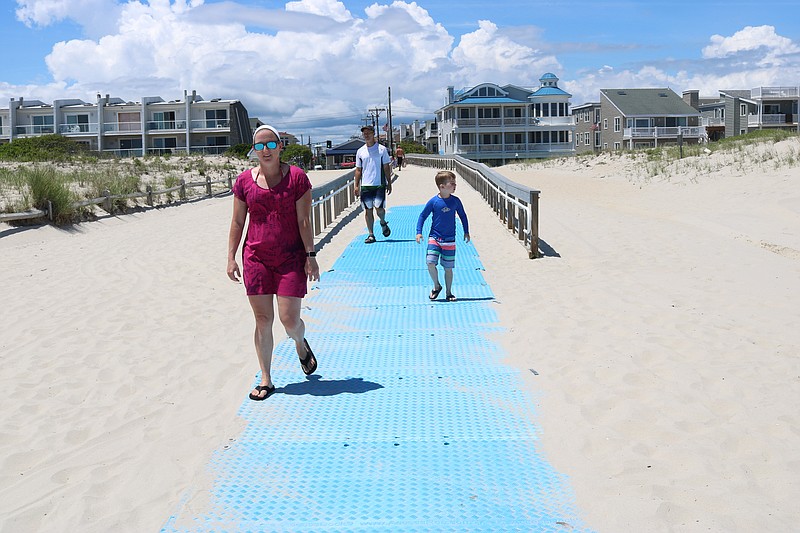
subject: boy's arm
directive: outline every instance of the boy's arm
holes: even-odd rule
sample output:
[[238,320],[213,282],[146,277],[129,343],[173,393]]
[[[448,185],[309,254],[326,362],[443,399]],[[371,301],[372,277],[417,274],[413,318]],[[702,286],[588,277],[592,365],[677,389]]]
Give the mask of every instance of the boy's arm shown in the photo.
[[464,238],[466,242],[470,241],[469,229],[469,225],[467,216],[462,203],[459,198],[458,206],[456,210],[463,227],[464,233]]
[[432,200],[429,200],[423,209],[418,218],[416,230],[416,240],[418,244],[421,240],[422,236],[422,229],[425,221],[432,211]]

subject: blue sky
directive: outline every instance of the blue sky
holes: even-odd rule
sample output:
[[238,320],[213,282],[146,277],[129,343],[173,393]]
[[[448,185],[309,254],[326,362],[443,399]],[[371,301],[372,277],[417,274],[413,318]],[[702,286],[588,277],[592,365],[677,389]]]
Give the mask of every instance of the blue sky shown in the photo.
[[485,82],[536,87],[543,72],[554,72],[560,79],[560,86],[573,95],[572,105],[599,100],[599,89],[623,87],[669,87],[678,92],[693,88],[710,97],[722,89],[748,89],[759,86],[800,85],[800,22],[795,1],[738,2],[734,1],[539,1],[453,1],[381,2],[321,0],[275,1],[151,0],[0,0],[0,46],[4,52],[0,70],[0,107],[6,107],[10,98],[40,99],[79,98],[93,103],[97,92],[139,102],[144,95],[177,100],[193,90],[205,98],[241,99],[251,114],[303,138],[343,140],[356,132],[369,107],[386,106],[391,85],[394,123],[429,119],[442,102],[449,84],[459,88]]

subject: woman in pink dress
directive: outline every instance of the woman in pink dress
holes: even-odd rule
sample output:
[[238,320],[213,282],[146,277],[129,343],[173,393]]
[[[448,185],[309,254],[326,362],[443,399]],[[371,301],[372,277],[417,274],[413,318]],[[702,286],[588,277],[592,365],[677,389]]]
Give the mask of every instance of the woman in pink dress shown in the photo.
[[[229,236],[227,274],[231,280],[238,282],[242,279],[255,317],[255,346],[261,370],[261,382],[248,396],[253,400],[264,400],[275,392],[270,370],[274,343],[272,329],[275,314],[274,300],[277,304],[278,316],[287,333],[294,341],[303,372],[308,376],[317,369],[317,361],[305,337],[305,325],[300,316],[302,298],[307,294],[307,280],[319,280],[319,268],[315,256],[313,231],[310,218],[311,208],[311,185],[305,171],[280,161],[282,145],[278,131],[270,125],[257,127],[253,137],[253,148],[258,158],[259,166],[245,171],[238,176],[233,188],[234,200],[233,213]],[[242,254],[243,269],[241,273],[235,257],[241,241],[248,213],[250,218]]]

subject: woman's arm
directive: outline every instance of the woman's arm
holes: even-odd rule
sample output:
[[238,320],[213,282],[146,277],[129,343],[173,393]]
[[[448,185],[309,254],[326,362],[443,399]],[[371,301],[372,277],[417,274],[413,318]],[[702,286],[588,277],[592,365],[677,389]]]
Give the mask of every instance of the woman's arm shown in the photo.
[[247,213],[247,203],[234,196],[234,201],[233,212],[229,234],[228,247],[227,273],[230,279],[238,282],[241,276],[238,264],[236,262],[235,256],[241,242]]
[[[296,201],[297,220],[301,238],[303,243],[306,254],[315,252],[313,229],[311,223],[311,205],[312,203],[311,190],[307,190],[302,197]],[[319,280],[319,267],[315,257],[310,257],[306,256],[305,270],[309,280]]]

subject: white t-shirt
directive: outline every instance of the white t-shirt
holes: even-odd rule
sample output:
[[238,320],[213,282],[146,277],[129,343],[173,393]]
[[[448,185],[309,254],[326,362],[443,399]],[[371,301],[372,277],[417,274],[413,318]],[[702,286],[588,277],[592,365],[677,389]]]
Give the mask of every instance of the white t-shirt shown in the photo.
[[381,186],[381,166],[384,164],[389,164],[391,160],[386,147],[376,142],[372,147],[368,147],[365,143],[356,153],[356,167],[362,169],[362,173],[361,186],[373,187],[377,187]]

